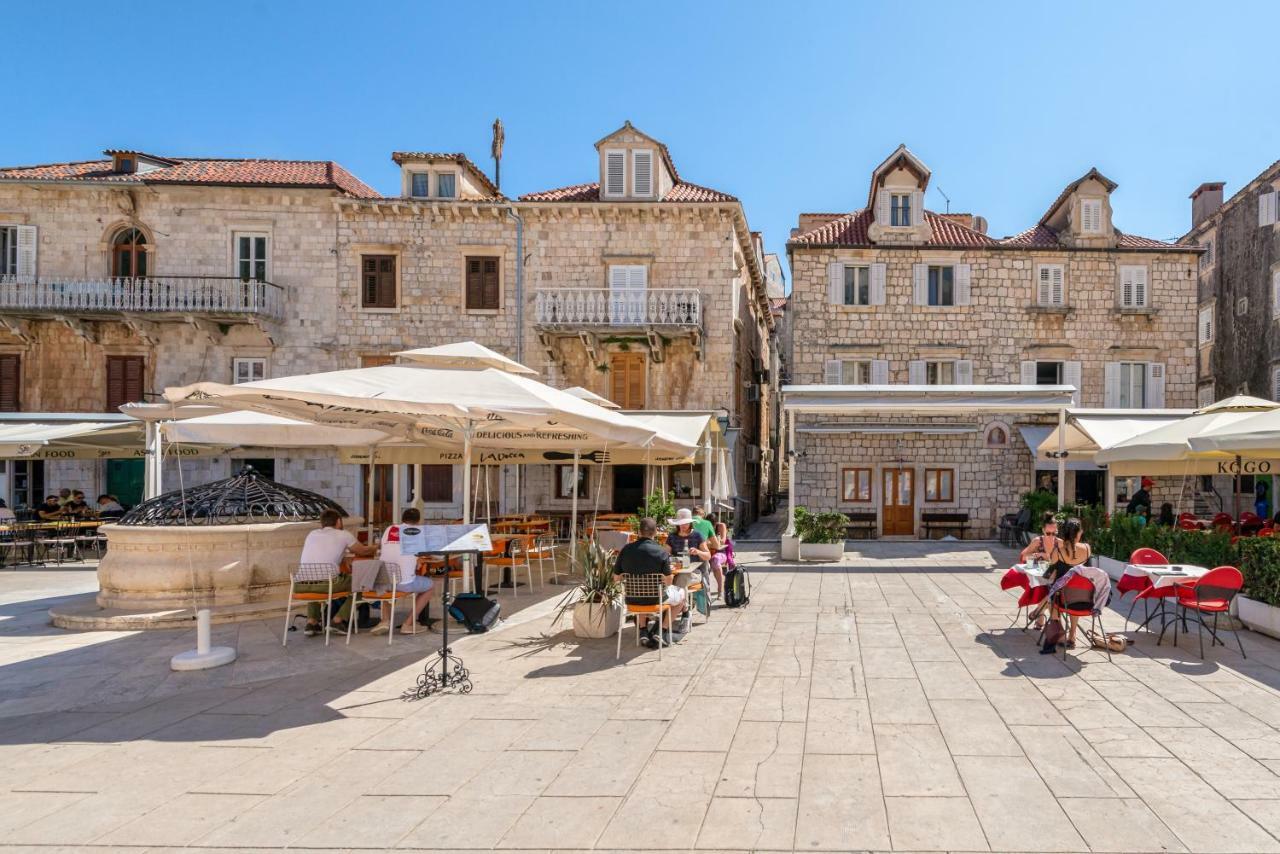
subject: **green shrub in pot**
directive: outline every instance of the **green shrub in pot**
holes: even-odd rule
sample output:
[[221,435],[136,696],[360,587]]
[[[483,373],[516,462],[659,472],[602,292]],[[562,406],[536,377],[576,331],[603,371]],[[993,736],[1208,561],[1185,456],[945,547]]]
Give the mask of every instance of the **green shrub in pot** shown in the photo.
[[811,514],[807,509],[798,507],[796,514],[796,532],[802,543],[817,544],[843,543],[846,538],[846,530],[849,518],[843,513],[836,511],[825,511]]
[[1244,595],[1250,598],[1274,607],[1280,607],[1280,541],[1270,537],[1253,537],[1242,539],[1238,544],[1240,556],[1238,565],[1244,577]]

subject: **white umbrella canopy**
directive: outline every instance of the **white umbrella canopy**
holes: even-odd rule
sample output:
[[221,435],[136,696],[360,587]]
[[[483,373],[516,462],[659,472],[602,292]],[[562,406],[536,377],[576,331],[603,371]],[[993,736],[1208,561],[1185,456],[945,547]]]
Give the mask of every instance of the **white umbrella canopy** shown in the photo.
[[1256,457],[1280,457],[1280,408],[1265,412],[1252,414],[1247,417],[1204,431],[1188,441],[1195,452]]
[[414,363],[429,367],[470,369],[491,368],[518,375],[537,376],[538,372],[474,341],[466,341],[431,347],[419,348],[396,352],[391,355],[401,357]]
[[355,446],[366,447],[383,443],[393,438],[382,431],[356,428],[328,427],[305,421],[254,411],[230,411],[178,421],[162,422],[161,427],[167,442],[179,444],[205,444],[302,448]]
[[599,395],[581,386],[575,386],[564,390],[566,394],[570,394],[580,399],[588,401],[607,409],[615,410],[622,409],[619,405],[610,400]]
[[1176,472],[1176,465],[1217,458],[1224,458],[1231,455],[1215,450],[1196,450],[1191,441],[1199,436],[1224,428],[1254,417],[1261,411],[1280,409],[1280,404],[1256,398],[1237,396],[1204,408],[1188,417],[1139,434],[1096,453],[1094,457],[1095,462],[1113,467],[1144,463],[1143,473],[1162,473],[1151,464],[1176,464],[1170,471]]

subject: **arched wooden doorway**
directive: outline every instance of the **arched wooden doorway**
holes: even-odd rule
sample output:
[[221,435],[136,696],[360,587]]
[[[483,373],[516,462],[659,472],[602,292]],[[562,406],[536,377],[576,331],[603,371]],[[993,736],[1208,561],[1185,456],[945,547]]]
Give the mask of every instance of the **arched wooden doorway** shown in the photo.
[[140,229],[129,227],[119,231],[112,242],[112,277],[123,278],[146,277],[149,271],[148,265],[147,238]]

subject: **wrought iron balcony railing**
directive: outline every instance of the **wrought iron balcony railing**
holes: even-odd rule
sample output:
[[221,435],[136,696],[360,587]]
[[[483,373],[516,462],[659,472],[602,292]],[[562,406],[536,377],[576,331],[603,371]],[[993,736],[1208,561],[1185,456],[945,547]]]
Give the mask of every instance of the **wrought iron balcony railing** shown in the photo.
[[535,323],[544,326],[638,326],[701,327],[701,295],[698,289],[673,289],[541,288],[536,292]]
[[161,276],[126,278],[78,279],[57,277],[21,278],[14,276],[0,276],[0,312],[30,315],[53,314],[86,315],[100,314],[199,315],[227,318],[260,318],[279,320],[283,317],[284,289],[269,282],[217,276]]

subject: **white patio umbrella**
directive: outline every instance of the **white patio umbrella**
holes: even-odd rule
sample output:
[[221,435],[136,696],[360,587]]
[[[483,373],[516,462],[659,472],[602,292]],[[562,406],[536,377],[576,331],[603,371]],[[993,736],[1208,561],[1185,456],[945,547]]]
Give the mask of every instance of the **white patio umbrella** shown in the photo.
[[430,367],[472,369],[487,367],[518,375],[537,376],[538,372],[474,341],[466,341],[431,347],[419,348],[392,353],[411,362]]
[[1255,458],[1262,457],[1280,457],[1280,408],[1252,414],[1245,418],[1207,430],[1188,441],[1194,451],[1203,453],[1212,452],[1229,455]]
[[[595,440],[623,443],[677,453],[690,453],[695,449],[627,418],[517,373],[491,368],[476,370],[446,369],[408,365],[391,365],[230,384],[206,382],[165,389],[166,400],[211,402],[228,409],[246,409],[332,427],[371,429],[413,442],[432,444],[461,444],[464,461],[470,461],[474,438],[480,424],[500,443],[502,426],[548,433],[576,431]],[[463,522],[470,523],[471,465],[463,465]]]
[[594,403],[606,409],[617,410],[622,408],[618,404],[581,386],[576,386],[565,389],[566,393],[587,401]]
[[1202,461],[1212,467],[1214,459],[1225,459],[1235,455],[1211,449],[1195,450],[1191,443],[1194,438],[1235,424],[1263,412],[1280,408],[1280,404],[1254,397],[1235,396],[1196,411],[1190,416],[1139,434],[1098,452],[1093,456],[1096,463],[1108,465],[1116,474],[1198,474],[1196,463]]

